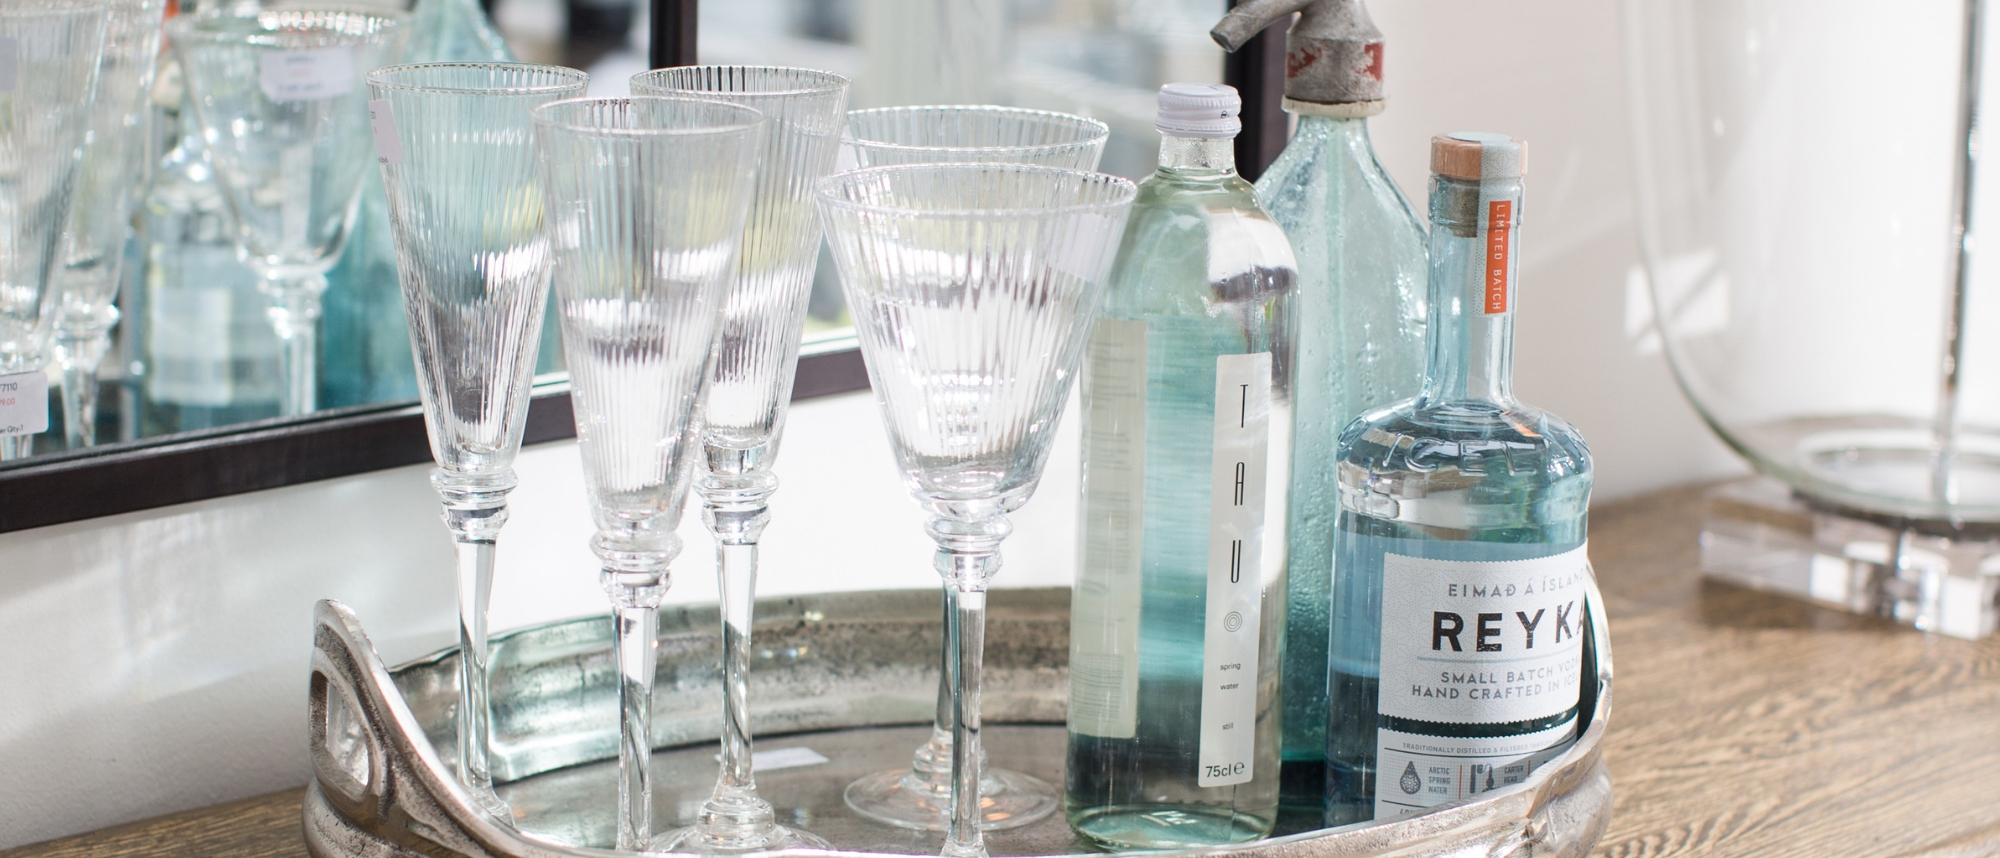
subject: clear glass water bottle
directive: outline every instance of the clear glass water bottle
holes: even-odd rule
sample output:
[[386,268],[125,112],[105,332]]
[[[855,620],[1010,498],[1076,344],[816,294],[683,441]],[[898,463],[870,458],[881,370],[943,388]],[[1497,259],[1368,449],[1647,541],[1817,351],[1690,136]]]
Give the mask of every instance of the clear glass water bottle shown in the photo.
[[1295,260],[1282,232],[1259,207],[1252,187],[1235,173],[1233,153],[1240,101],[1232,87],[1173,83],[1160,89],[1161,168],[1141,183],[1083,371],[1083,477],[1079,568],[1072,609],[1069,739],[1065,808],[1070,825],[1085,838],[1110,849],[1178,848],[1253,840],[1272,830],[1278,802],[1279,685],[1286,554],[1284,511],[1290,456]]
[[1330,665],[1326,824],[1401,817],[1518,782],[1575,740],[1590,570],[1584,549],[1592,466],[1584,439],[1562,419],[1514,400],[1511,385],[1518,229],[1521,223],[1524,145],[1503,135],[1459,132],[1432,140],[1429,360],[1421,392],[1414,399],[1366,414],[1342,431],[1336,467],[1339,499]]
[[[1293,138],[1256,184],[1260,199],[1290,240],[1299,261],[1298,340],[1293,423],[1294,451],[1288,527],[1290,558],[1284,680],[1285,804],[1317,809],[1322,803],[1329,623],[1336,493],[1332,462],[1340,430],[1361,413],[1414,396],[1423,373],[1425,247],[1423,229],[1400,190],[1379,164],[1369,137],[1368,118],[1383,111],[1383,39],[1360,0],[1320,0],[1307,6],[1286,37],[1289,68],[1284,108],[1299,117]],[[1215,31],[1218,40],[1231,49],[1298,5],[1290,0],[1242,3]]]

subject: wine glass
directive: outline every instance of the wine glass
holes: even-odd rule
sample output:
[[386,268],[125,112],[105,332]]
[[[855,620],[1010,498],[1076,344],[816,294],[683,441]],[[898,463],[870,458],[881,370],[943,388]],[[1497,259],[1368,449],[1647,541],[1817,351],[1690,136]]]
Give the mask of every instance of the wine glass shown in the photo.
[[848,137],[845,141],[860,167],[926,163],[1003,162],[1095,170],[1110,130],[1102,121],[1062,113],[991,105],[942,105],[889,107],[853,111],[848,114]]
[[164,0],[116,0],[108,4],[104,44],[76,195],[65,232],[61,295],[55,326],[55,356],[63,374],[62,391],[67,447],[76,448],[94,444],[98,392],[97,369],[110,346],[110,331],[121,315],[113,304],[119,286],[124,252],[140,190],[147,185],[152,85],[157,64]]
[[648,849],[652,840],[650,758],[651,699],[656,665],[657,608],[670,582],[669,563],[681,546],[676,534],[700,437],[695,413],[733,274],[766,131],[763,115],[747,107],[693,99],[637,97],[628,99],[577,99],[543,105],[533,112],[542,191],[550,213],[549,234],[555,255],[554,283],[583,469],[597,531],[591,546],[602,562],[601,582],[614,604],[615,658],[620,674],[618,849]]
[[[847,147],[862,166],[933,163],[1000,162],[1089,170],[1098,166],[1109,128],[1100,121],[1060,113],[986,105],[950,105],[867,109],[849,112]],[[942,831],[948,824],[951,751],[949,665],[942,665],[932,739],[914,752],[910,767],[876,772],[850,783],[844,794],[845,804],[863,816],[898,827]],[[981,759],[982,828],[999,830],[1028,825],[1055,811],[1060,797],[1056,787],[1025,773],[990,767]]]
[[519,451],[547,296],[550,261],[541,190],[536,184],[531,110],[544,103],[584,95],[589,76],[563,67],[502,63],[442,63],[383,68],[367,75],[373,125],[428,434],[437,468],[432,477],[456,545],[460,651],[458,725],[458,774],[477,802],[504,819],[508,809],[493,791],[489,759],[488,650],[486,620],[498,533],[508,518],[506,496],[517,483],[511,464]]
[[987,582],[1000,566],[999,545],[1012,528],[1005,514],[1025,503],[1039,480],[1135,190],[1128,180],[1090,172],[1013,164],[920,164],[858,170],[822,180],[816,195],[870,376],[906,486],[931,515],[925,529],[938,544],[935,566],[944,579],[947,609],[945,660],[951,689],[950,814],[944,856],[983,856],[982,817],[992,812],[981,789],[979,701]]
[[[72,205],[104,38],[105,2],[43,2],[0,5],[0,38],[10,44],[7,85],[0,93],[0,151],[5,153],[6,169],[0,169],[0,226],[5,229],[0,254],[0,393],[24,403],[31,419],[18,420],[22,412],[11,407],[0,413],[0,462],[26,456],[32,451],[33,435],[46,429],[46,413],[41,409],[47,381],[42,374],[59,298],[51,273],[58,267],[62,230]],[[44,417],[38,427],[32,412]]]
[[704,470],[694,487],[704,500],[703,518],[716,542],[724,638],[724,711],[720,775],[713,795],[703,806],[696,824],[662,836],[658,848],[674,852],[729,853],[799,847],[829,848],[824,839],[775,824],[772,806],[758,796],[753,774],[747,676],[759,539],[769,519],[768,502],[779,481],[771,471],[795,374],[821,232],[810,201],[813,184],[833,170],[850,81],[832,73],[781,67],[696,66],[659,69],[633,76],[634,94],[706,97],[758,109],[771,121],[734,281],[725,303],[715,360],[710,370],[702,401]]
[[272,300],[268,315],[282,344],[284,371],[283,413],[294,416],[315,408],[317,325],[326,272],[338,261],[354,219],[363,173],[369,166],[369,124],[363,76],[398,57],[408,30],[404,12],[344,9],[278,8],[246,14],[176,16],[166,24],[225,198],[237,224],[240,256],[264,278],[263,287]]

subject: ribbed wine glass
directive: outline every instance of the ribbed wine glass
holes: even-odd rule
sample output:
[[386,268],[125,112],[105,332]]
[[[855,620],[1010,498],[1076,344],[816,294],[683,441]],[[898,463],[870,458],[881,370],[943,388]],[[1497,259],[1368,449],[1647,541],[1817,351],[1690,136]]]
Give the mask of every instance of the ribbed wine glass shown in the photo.
[[110,331],[120,317],[115,305],[125,248],[140,191],[146,184],[151,90],[158,58],[164,0],[115,0],[109,4],[104,43],[76,198],[66,229],[60,304],[55,325],[55,356],[63,374],[62,393],[67,446],[73,449],[94,444],[98,393],[97,368],[110,346]]
[[775,824],[772,806],[758,796],[753,773],[747,675],[759,539],[769,520],[768,501],[779,481],[771,471],[795,374],[821,232],[810,201],[814,183],[833,169],[850,81],[832,73],[783,67],[696,66],[659,69],[634,76],[630,88],[638,95],[676,95],[711,98],[758,109],[771,121],[737,268],[725,305],[717,351],[702,399],[704,470],[694,486],[704,501],[703,518],[716,542],[724,637],[724,712],[720,774],[713,796],[704,804],[696,824],[661,837],[658,848],[676,852],[735,853],[802,846],[828,848],[824,839]]
[[841,174],[822,181],[817,196],[868,370],[906,485],[931,515],[925,529],[937,543],[936,568],[944,579],[947,607],[946,661],[951,685],[951,813],[944,850],[946,856],[984,856],[982,816],[993,812],[981,788],[979,701],[987,582],[1000,566],[999,544],[1012,528],[1004,514],[1024,504],[1038,483],[1135,190],[1128,180],[1090,172],[1009,164],[949,164],[882,167]]
[[1108,127],[1101,121],[1062,113],[991,105],[942,105],[874,108],[849,112],[847,141],[860,167],[930,163],[1000,162],[1095,170],[1108,136]]
[[534,111],[535,137],[555,256],[554,284],[586,483],[598,532],[591,545],[603,563],[602,584],[613,601],[621,715],[617,847],[629,850],[651,846],[650,729],[658,606],[670,582],[668,564],[681,547],[676,535],[699,439],[695,414],[732,276],[764,140],[765,118],[752,108],[690,98],[575,99],[542,106]]
[[536,183],[531,111],[544,103],[583,95],[589,78],[581,71],[553,66],[495,63],[445,63],[384,68],[367,75],[370,105],[420,392],[436,468],[432,477],[456,546],[460,652],[458,726],[458,773],[476,800],[505,819],[506,807],[493,791],[489,760],[488,654],[486,618],[498,533],[508,518],[506,496],[517,483],[511,464],[519,451],[547,296],[550,260],[541,189]]
[[[6,169],[0,169],[0,249],[0,357],[0,389],[33,396],[47,389],[42,373],[60,296],[52,274],[59,264],[60,241],[74,195],[104,37],[105,2],[39,2],[0,5],[0,37],[13,45],[9,87],[0,91],[0,153],[4,153]],[[0,461],[24,457],[32,451],[31,424],[15,424],[0,418]]]
[[315,408],[317,326],[326,272],[338,261],[354,218],[363,172],[371,165],[366,93],[361,76],[395,60],[407,35],[407,16],[400,12],[345,9],[278,8],[245,15],[178,15],[166,24],[220,183],[238,228],[239,254],[262,276],[272,304],[268,314],[284,347],[284,414],[305,414]]
[[[1096,120],[1053,112],[986,105],[953,105],[879,108],[849,112],[847,145],[862,166],[901,164],[995,162],[1090,170],[1097,167],[1109,131],[1105,124]],[[904,828],[943,831],[949,820],[951,717],[947,664],[942,666],[932,738],[915,752],[910,767],[876,772],[852,782],[843,794],[846,804],[860,815]],[[988,767],[982,757],[983,829],[998,830],[1028,825],[1051,814],[1060,803],[1057,789],[1043,780],[1016,771]]]

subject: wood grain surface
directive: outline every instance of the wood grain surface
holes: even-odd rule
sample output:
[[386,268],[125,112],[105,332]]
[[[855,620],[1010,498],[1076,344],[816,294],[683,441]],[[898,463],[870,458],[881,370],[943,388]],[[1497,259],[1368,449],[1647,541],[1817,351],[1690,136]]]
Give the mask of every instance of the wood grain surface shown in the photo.
[[[1602,506],[1595,510],[1590,547],[1612,622],[1616,692],[1608,750],[1615,786],[1615,817],[1597,853],[1608,858],[1667,856],[1950,856],[2000,856],[2000,639],[1972,642],[1938,637],[1699,578],[1696,557],[1702,489],[1692,487]],[[0,858],[113,858],[117,856],[228,856],[232,858],[302,858],[300,838],[300,790],[292,790],[3,852]]]

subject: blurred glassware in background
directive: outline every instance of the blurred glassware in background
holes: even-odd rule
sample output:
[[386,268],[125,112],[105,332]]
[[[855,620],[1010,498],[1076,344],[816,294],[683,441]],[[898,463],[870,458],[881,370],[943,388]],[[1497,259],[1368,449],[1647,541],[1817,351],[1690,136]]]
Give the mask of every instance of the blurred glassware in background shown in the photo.
[[283,412],[289,415],[311,413],[316,404],[318,322],[327,272],[339,258],[352,227],[368,149],[366,94],[359,77],[395,59],[407,34],[408,16],[395,12],[365,13],[352,10],[278,9],[251,14],[175,17],[168,29],[246,258],[265,280],[263,287],[273,300],[268,314],[284,348]]
[[[982,162],[1011,163],[1091,171],[1101,158],[1108,130],[1102,122],[1055,112],[977,105],[876,108],[849,112],[846,153],[863,166]],[[910,767],[879,771],[855,780],[844,793],[848,807],[871,819],[906,828],[944,831],[949,823],[953,745],[950,676],[951,664],[941,665],[938,702],[930,741],[915,751]],[[988,767],[981,757],[980,797],[984,810],[981,827],[992,831],[1028,825],[1054,812],[1060,795],[1045,781],[1017,771]],[[834,267],[825,263],[819,271],[824,277],[834,274]]]
[[[1975,223],[1992,221],[2000,171],[1977,171],[1982,42],[1991,23],[1984,0],[1897,7],[1892,16],[1871,2],[1627,1],[1623,8],[1644,274],[1630,327],[1641,348],[1662,348],[1686,396],[1715,433],[1761,472],[1788,487],[1719,498],[1703,539],[1705,568],[1713,573],[1962,636],[1991,633],[2000,562],[2000,307],[1997,270],[1974,261]],[[1869,105],[1866,134],[1855,128],[1854,106]]]
[[0,358],[0,394],[6,394],[0,424],[0,461],[25,457],[32,450],[34,436],[48,429],[45,365],[61,294],[55,274],[60,269],[63,231],[74,198],[104,38],[107,5],[101,0],[45,0],[0,7],[0,70],[7,84],[0,94],[0,149],[8,153],[9,168],[0,174],[0,227],[7,251],[0,258]]
[[518,483],[511,465],[520,449],[547,298],[551,260],[541,190],[536,184],[531,112],[537,105],[583,95],[589,79],[581,72],[561,67],[497,63],[442,63],[385,68],[367,75],[370,110],[380,171],[388,200],[397,265],[435,469],[432,476],[455,546],[459,619],[458,774],[476,802],[499,818],[510,819],[506,805],[494,792],[490,767],[486,616],[500,530],[508,518],[507,495]]
[[60,367],[66,446],[73,449],[96,443],[98,368],[112,345],[111,332],[120,315],[114,303],[122,277],[127,243],[131,236],[134,208],[143,192],[150,155],[150,95],[157,63],[165,0],[114,0],[109,4],[95,98],[90,113],[87,140],[65,235],[60,283],[61,299],[55,326],[55,356]]
[[676,534],[700,441],[692,426],[737,256],[768,122],[754,109],[719,102],[649,97],[629,99],[582,99],[544,105],[533,112],[539,169],[555,260],[554,290],[560,311],[583,474],[597,531],[590,545],[602,562],[601,582],[613,604],[620,713],[617,849],[644,849],[652,846],[651,711],[657,655],[658,607],[671,581],[669,565],[682,546]]

